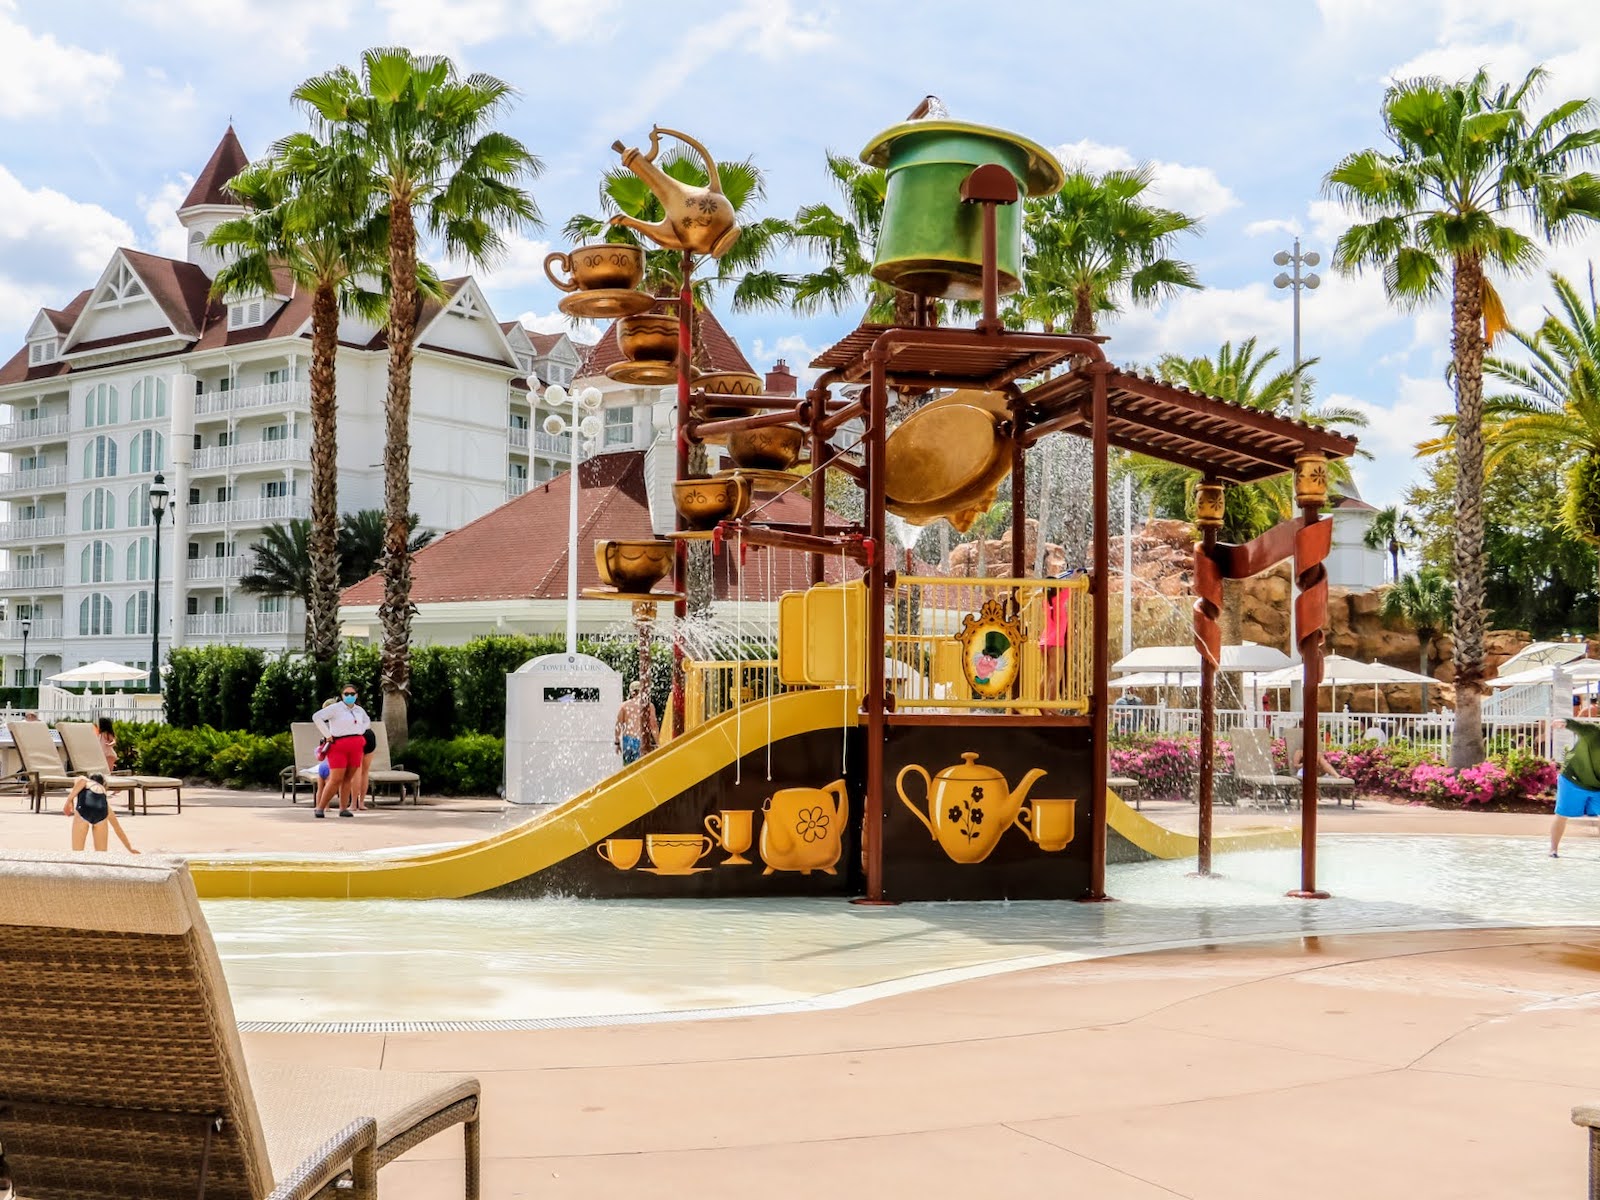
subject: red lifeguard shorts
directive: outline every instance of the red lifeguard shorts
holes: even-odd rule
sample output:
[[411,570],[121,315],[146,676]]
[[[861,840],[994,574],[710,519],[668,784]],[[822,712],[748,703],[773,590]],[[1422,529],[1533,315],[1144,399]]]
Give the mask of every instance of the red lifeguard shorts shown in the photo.
[[325,759],[331,770],[352,770],[360,767],[364,754],[364,738],[360,735],[348,735],[337,738],[330,743]]

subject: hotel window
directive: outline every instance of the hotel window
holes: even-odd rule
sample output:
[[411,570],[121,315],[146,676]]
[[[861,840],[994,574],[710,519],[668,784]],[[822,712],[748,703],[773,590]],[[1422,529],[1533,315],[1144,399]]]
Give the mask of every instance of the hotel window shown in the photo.
[[187,547],[187,558],[191,561],[199,559],[201,557],[199,544],[190,540]]
[[234,302],[228,306],[228,329],[233,330],[257,326],[261,324],[264,316],[264,299],[259,298],[251,300]]
[[118,391],[115,386],[107,384],[98,384],[89,388],[84,397],[84,427],[92,427],[109,424],[116,424],[118,420]]
[[606,408],[604,412],[604,445],[631,445],[634,439],[634,409],[631,405]]
[[109,543],[96,540],[83,548],[80,557],[80,582],[110,582],[113,577],[112,568],[113,550]]
[[129,449],[128,474],[144,474],[164,470],[164,436],[155,430],[145,430],[130,440]]
[[127,524],[129,528],[148,527],[154,523],[149,503],[149,491],[150,485],[146,483],[133,488],[128,495],[127,506]]
[[79,615],[79,636],[109,636],[114,632],[112,626],[112,603],[109,597],[101,593],[92,593],[80,602]]
[[135,421],[163,418],[167,416],[167,381],[163,377],[147,376],[135,381],[131,391],[131,419]]
[[142,537],[129,545],[126,554],[126,568],[125,579],[131,581],[148,580],[151,576],[152,543],[149,537]]
[[150,630],[150,593],[145,591],[129,597],[126,603],[124,632],[128,634],[148,634]]
[[96,478],[111,477],[117,475],[117,449],[115,441],[104,435],[99,435],[85,446],[83,478]]
[[258,599],[257,611],[263,613],[280,613],[286,611],[286,598],[282,596],[263,596]]
[[116,501],[112,493],[105,488],[95,488],[84,497],[82,505],[82,530],[87,531],[95,531],[115,528]]
[[289,429],[286,424],[266,426],[262,431],[261,441],[271,442],[288,440]]

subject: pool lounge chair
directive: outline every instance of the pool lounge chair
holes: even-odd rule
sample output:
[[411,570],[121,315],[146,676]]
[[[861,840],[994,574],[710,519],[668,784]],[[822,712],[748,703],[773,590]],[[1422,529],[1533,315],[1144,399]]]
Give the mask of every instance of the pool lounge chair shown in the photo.
[[391,765],[389,745],[385,727],[379,723],[372,726],[376,736],[377,743],[368,777],[368,791],[371,796],[375,787],[382,785],[395,786],[399,792],[401,805],[409,788],[414,806],[418,802],[420,791],[420,775]]
[[309,788],[313,802],[321,781],[318,772],[319,761],[316,752],[321,740],[321,733],[315,724],[310,722],[296,722],[291,724],[294,759],[293,765],[284,767],[280,773],[280,798],[289,798],[292,804],[297,803],[298,791],[301,786]]
[[1238,804],[1242,807],[1248,799],[1253,805],[1255,798],[1266,796],[1276,799],[1287,809],[1293,799],[1300,795],[1301,780],[1294,776],[1277,773],[1272,758],[1269,731],[1262,729],[1237,728],[1226,731],[1224,738],[1232,748],[1234,759],[1233,773],[1239,785]]
[[7,727],[21,762],[21,774],[30,795],[34,812],[42,811],[44,794],[53,789],[67,790],[72,787],[75,777],[62,762],[49,728],[42,722],[7,722]]
[[106,771],[104,750],[95,727],[86,722],[57,722],[56,730],[60,734],[70,770],[75,774],[86,774],[97,771],[104,774],[108,789],[124,791],[127,795],[129,814],[134,812],[136,796],[144,813],[148,815],[148,798],[150,790],[171,792],[175,795],[177,812],[181,813],[183,780],[178,778]]
[[1590,1200],[1600,1200],[1600,1102],[1576,1106],[1572,1109],[1571,1118],[1574,1124],[1589,1129],[1589,1179],[1587,1195]]
[[479,1196],[479,1083],[473,1077],[246,1062],[220,964],[186,867],[180,860],[153,855],[121,860],[60,853],[19,852],[0,860],[0,962],[7,964],[0,1005],[0,1134],[19,1200],[198,1197],[216,1200],[296,1200],[376,1197],[376,1169],[436,1133],[457,1124],[465,1125],[465,1197]]

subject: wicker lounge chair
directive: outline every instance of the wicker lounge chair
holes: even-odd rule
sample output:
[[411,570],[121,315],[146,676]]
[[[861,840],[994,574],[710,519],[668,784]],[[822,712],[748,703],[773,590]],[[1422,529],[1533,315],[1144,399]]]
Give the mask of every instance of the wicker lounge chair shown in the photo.
[[1239,784],[1238,802],[1242,807],[1247,800],[1262,796],[1274,798],[1287,809],[1292,799],[1299,795],[1301,782],[1296,776],[1277,773],[1272,759],[1269,731],[1262,729],[1236,728],[1225,732],[1225,739],[1232,748],[1234,759],[1234,774]]
[[26,783],[34,812],[41,812],[45,793],[53,789],[70,789],[75,779],[62,762],[48,727],[41,722],[9,722],[7,726],[22,764],[20,773]]
[[377,743],[368,777],[368,790],[370,795],[378,785],[396,786],[400,795],[400,803],[404,803],[409,788],[414,806],[418,802],[420,791],[420,777],[417,773],[391,766],[390,751],[385,727],[380,723],[373,725]]
[[134,811],[136,796],[144,813],[148,814],[148,795],[151,790],[174,792],[177,810],[181,814],[183,780],[178,778],[106,771],[104,750],[95,727],[86,722],[57,722],[56,728],[61,737],[71,771],[76,774],[86,774],[96,771],[104,773],[108,788],[126,792],[130,816]]
[[310,722],[296,722],[291,724],[291,734],[293,743],[294,763],[283,768],[280,774],[280,798],[289,798],[292,804],[297,803],[298,789],[303,786],[309,789],[314,801],[320,782],[316,752],[322,736],[316,725]]
[[67,854],[19,853],[0,860],[0,962],[7,964],[0,1001],[0,1136],[20,1200],[155,1200],[196,1196],[218,1200],[302,1200],[313,1197],[376,1197],[376,1168],[436,1133],[459,1123],[466,1127],[465,1196],[478,1200],[478,1083],[473,1077],[256,1063],[247,1069],[220,964],[185,865],[156,855],[118,861]]

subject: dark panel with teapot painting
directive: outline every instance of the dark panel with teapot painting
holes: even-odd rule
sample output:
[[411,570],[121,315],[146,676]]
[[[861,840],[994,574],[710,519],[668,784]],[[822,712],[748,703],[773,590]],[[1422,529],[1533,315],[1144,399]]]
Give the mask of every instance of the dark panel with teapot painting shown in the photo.
[[[770,759],[765,748],[689,787],[640,818],[616,830],[584,829],[593,844],[544,870],[483,895],[528,898],[556,894],[593,898],[703,898],[770,896],[853,896],[864,890],[860,867],[861,766],[864,760],[860,730],[808,732],[773,742]],[[581,811],[570,819],[583,822]]]
[[921,725],[891,726],[885,751],[884,893],[891,900],[1077,899],[1088,895],[1091,845],[1091,746],[1088,728],[985,727],[979,722],[948,726]]

